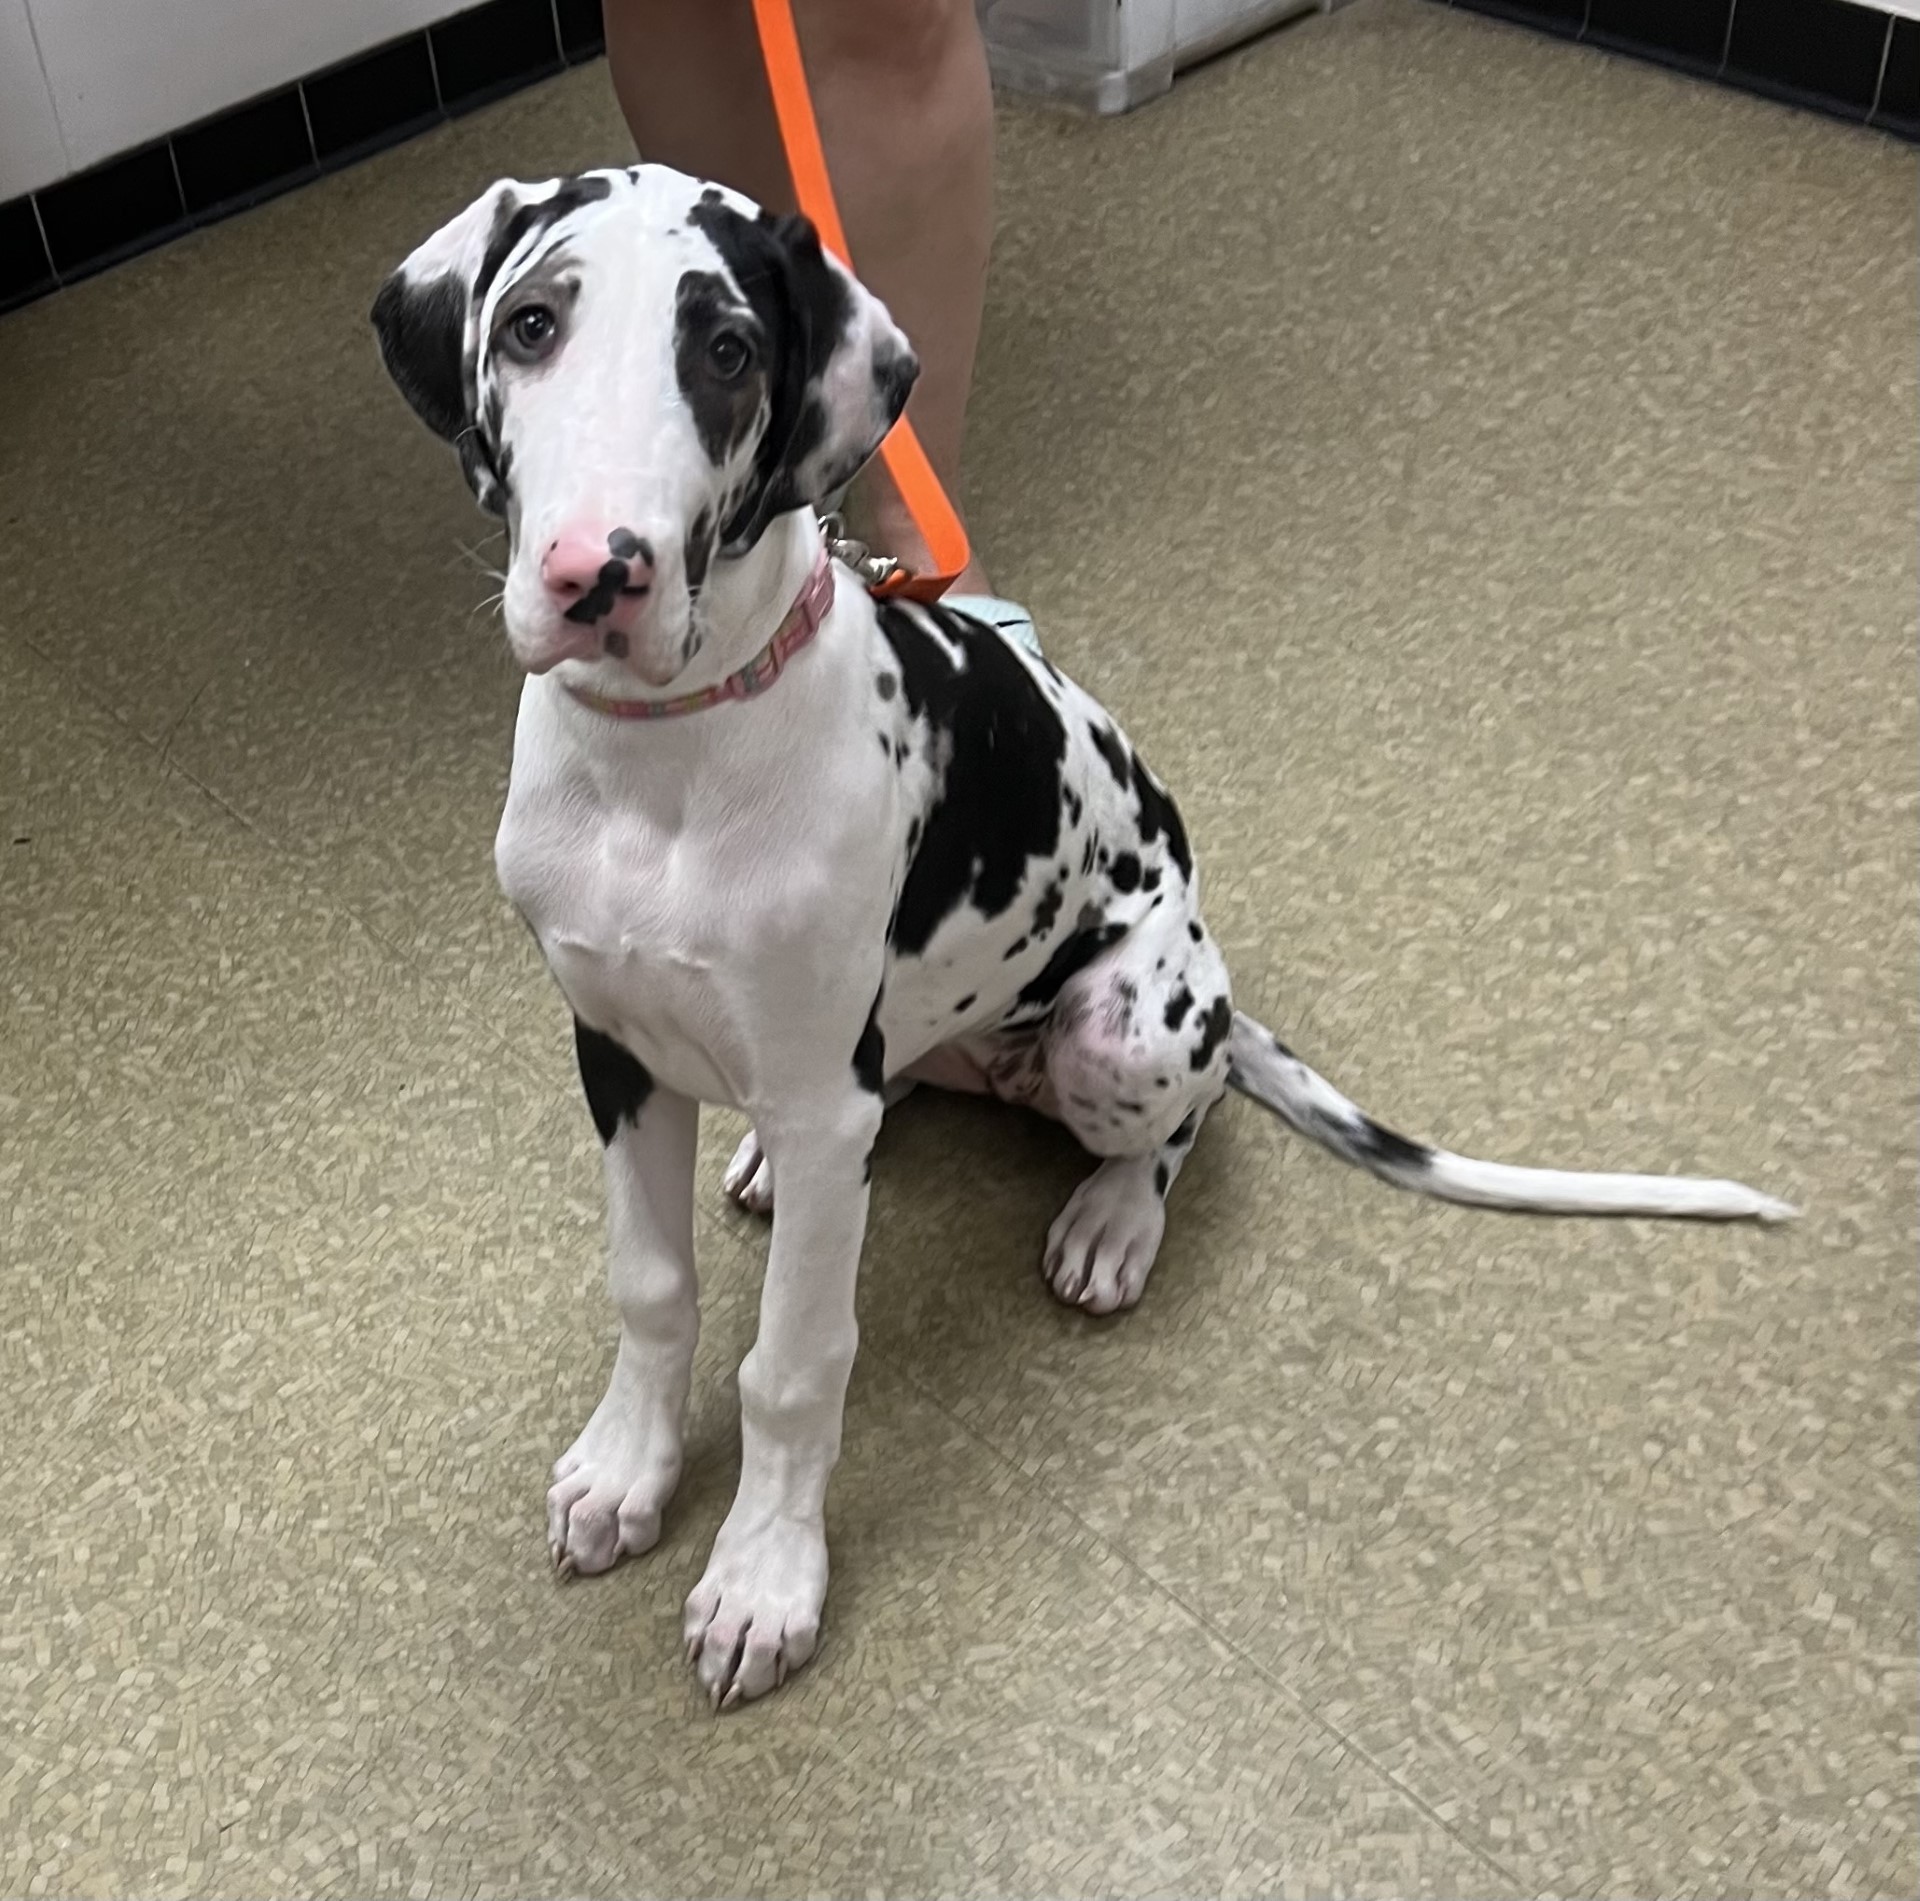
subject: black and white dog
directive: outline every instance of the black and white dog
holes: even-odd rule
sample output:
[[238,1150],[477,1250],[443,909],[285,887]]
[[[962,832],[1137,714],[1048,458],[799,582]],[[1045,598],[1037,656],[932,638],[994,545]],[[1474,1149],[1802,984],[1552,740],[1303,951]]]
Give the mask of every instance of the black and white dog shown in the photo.
[[854,1298],[872,1151],[885,1104],[916,1082],[991,1093],[1058,1117],[1099,1161],[1051,1227],[1041,1265],[1059,1298],[1101,1315],[1139,1300],[1163,1234],[1165,1200],[1211,1106],[1232,1086],[1345,1158],[1404,1188],[1495,1207],[1772,1220],[1793,1211],[1737,1183],[1535,1170],[1462,1159],[1384,1130],[1231,1004],[1227,971],[1202,918],[1190,843],[1169,795],[1092,697],[991,628],[938,608],[879,603],[825,556],[816,509],[866,462],[904,405],[918,365],[882,306],[822,250],[810,226],[656,166],[494,187],[412,254],[381,289],[372,314],[388,369],[417,413],[455,448],[476,496],[507,523],[506,636],[526,673],[496,867],[573,1010],[581,1075],[605,1150],[611,1287],[622,1327],[608,1392],[556,1470],[548,1499],[550,1549],[562,1570],[597,1571],[653,1545],[677,1477],[698,1318],[691,1213],[698,1103],[734,1105],[754,1122],[727,1180],[739,1200],[776,1208],[756,1342],[740,1369],[743,1461],[737,1496],[685,1612],[686,1643],[716,1703],[763,1695],[814,1652],[829,1572],[823,1512],[856,1342]]

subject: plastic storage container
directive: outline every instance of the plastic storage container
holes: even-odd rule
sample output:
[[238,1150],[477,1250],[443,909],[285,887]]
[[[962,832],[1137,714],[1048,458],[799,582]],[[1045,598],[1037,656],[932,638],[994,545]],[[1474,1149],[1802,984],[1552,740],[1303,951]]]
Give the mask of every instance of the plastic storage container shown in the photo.
[[1048,95],[1102,114],[1120,113],[1166,91],[1178,69],[1302,12],[1328,9],[1342,0],[977,0],[994,81],[1008,90]]

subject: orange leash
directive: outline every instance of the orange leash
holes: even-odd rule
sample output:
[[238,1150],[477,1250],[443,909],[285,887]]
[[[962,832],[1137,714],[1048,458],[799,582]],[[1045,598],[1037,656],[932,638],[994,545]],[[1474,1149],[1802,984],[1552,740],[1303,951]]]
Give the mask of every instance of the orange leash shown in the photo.
[[[790,0],[753,0],[754,13],[779,130],[799,208],[813,222],[824,245],[851,270],[853,266],[835,199],[807,83]],[[933,572],[918,575],[899,568],[872,588],[877,596],[897,594],[921,601],[938,600],[967,565],[970,547],[960,519],[930,464],[909,419],[903,413],[879,448],[882,462],[932,557]]]

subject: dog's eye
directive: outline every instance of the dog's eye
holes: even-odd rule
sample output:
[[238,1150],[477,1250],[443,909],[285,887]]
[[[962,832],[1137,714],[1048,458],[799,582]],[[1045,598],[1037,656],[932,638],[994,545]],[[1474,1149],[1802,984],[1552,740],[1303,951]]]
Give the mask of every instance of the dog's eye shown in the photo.
[[507,335],[514,355],[524,361],[536,361],[550,350],[557,336],[558,326],[556,317],[550,308],[540,305],[527,305],[514,314],[507,327]]
[[746,339],[736,332],[724,329],[714,336],[708,346],[709,361],[716,374],[724,380],[734,380],[745,371],[752,358],[751,348]]

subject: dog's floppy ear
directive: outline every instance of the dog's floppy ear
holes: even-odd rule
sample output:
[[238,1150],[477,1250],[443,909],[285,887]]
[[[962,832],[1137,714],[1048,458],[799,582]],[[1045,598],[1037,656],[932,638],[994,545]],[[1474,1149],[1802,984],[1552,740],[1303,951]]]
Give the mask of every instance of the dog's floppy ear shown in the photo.
[[904,408],[920,367],[908,343],[879,301],[824,249],[809,219],[763,213],[751,219],[710,192],[689,216],[714,242],[772,339],[768,422],[757,453],[751,486],[724,532],[729,553],[744,552],[774,517],[805,505],[822,506],[870,459]]
[[517,210],[537,188],[502,179],[424,242],[384,281],[370,312],[385,367],[408,403],[433,432],[449,442],[455,441],[469,420],[473,396],[469,339],[476,296],[494,239],[509,227]]

